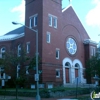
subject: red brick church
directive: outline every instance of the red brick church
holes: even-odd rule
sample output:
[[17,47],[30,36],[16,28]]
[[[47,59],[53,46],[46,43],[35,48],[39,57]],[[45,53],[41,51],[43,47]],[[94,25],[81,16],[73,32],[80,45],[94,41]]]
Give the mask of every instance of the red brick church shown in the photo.
[[[26,10],[25,17],[25,25],[29,27],[30,28],[37,30],[38,28],[38,37],[39,55],[41,59],[41,64],[39,65],[39,69],[43,70],[39,77],[39,81],[40,87],[44,87],[51,88],[55,86],[62,85],[73,84],[74,86],[76,77],[80,80],[80,84],[85,84],[89,83],[89,85],[92,81],[85,77],[84,76],[84,71],[86,67],[86,60],[96,53],[96,44],[95,42],[91,40],[74,10],[72,6],[65,7],[62,11],[62,0],[25,0],[26,4],[25,5],[25,12]],[[34,32],[27,28],[23,26],[19,28],[11,31],[2,36],[0,36],[0,46],[1,54],[8,51],[13,50],[17,50],[18,56],[21,49],[21,45],[24,45],[27,55],[32,56],[36,55],[35,54],[36,44],[35,32]],[[35,88],[34,74],[31,78],[26,72],[27,77],[31,80],[29,80],[29,85],[31,88]],[[1,85],[4,85],[4,81],[3,79],[6,75],[6,73],[1,74],[0,72],[0,80],[2,78]],[[8,80],[12,80],[12,77],[10,73],[8,76]],[[2,66],[0,70],[0,71],[1,73],[2,71]]]

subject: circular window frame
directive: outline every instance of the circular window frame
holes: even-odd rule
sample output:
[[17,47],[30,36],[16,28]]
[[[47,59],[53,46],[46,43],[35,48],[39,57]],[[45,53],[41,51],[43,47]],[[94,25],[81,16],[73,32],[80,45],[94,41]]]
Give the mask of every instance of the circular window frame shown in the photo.
[[[73,56],[74,55],[75,55],[78,49],[78,46],[76,40],[72,37],[68,37],[66,40],[66,48],[68,53]],[[68,45],[67,46],[67,44],[68,44]],[[68,49],[68,47],[69,47],[69,48]]]

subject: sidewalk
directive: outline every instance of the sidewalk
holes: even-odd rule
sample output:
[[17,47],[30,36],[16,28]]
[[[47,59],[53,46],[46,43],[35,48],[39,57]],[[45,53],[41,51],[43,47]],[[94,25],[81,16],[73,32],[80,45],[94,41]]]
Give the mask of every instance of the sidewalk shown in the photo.
[[[65,97],[61,98],[41,98],[41,100],[71,100],[69,99],[76,97],[74,96],[69,96],[67,97],[63,98]],[[0,100],[10,100],[17,98],[14,96],[7,96],[3,97],[5,96],[0,96]],[[22,97],[18,96],[18,99],[23,100],[37,100],[33,97]],[[77,97],[85,96],[89,96],[89,94],[85,94],[87,95],[80,95]],[[75,100],[74,98],[73,100]],[[4,98],[5,98],[6,99],[4,99]]]
[[[69,100],[71,99],[65,98],[41,98],[41,100]],[[18,100],[37,100],[35,98],[29,97],[18,97]],[[5,99],[3,98],[5,97],[0,97],[0,100],[8,100],[12,100],[16,98],[12,96],[6,96]],[[74,99],[72,100],[76,100],[78,99]]]
[[[0,100],[10,100],[17,98],[14,96],[6,96],[5,99],[4,98],[4,96],[0,96]],[[31,97],[18,97],[18,99],[23,100],[37,100],[35,98]],[[57,100],[59,98],[41,98],[41,100]],[[63,99],[64,99],[64,98],[63,97]]]

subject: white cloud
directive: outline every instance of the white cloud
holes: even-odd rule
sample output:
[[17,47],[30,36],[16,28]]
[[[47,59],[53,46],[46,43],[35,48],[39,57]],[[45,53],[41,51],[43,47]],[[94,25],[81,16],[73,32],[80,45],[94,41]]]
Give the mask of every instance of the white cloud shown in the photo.
[[19,18],[20,22],[24,22],[25,20],[25,0],[22,0],[21,4],[15,7],[10,11],[13,12],[19,12]]
[[100,0],[92,0],[92,4],[98,4],[100,1]]
[[87,25],[95,27],[95,26],[100,28],[100,0],[93,0],[92,3],[93,4],[95,4],[95,7],[89,11],[86,17],[86,21]]

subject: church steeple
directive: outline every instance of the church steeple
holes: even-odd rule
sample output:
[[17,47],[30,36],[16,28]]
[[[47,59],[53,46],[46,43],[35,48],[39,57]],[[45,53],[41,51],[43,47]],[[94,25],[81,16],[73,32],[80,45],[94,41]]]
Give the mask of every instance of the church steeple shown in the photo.
[[69,0],[69,6],[71,4],[72,0]]

